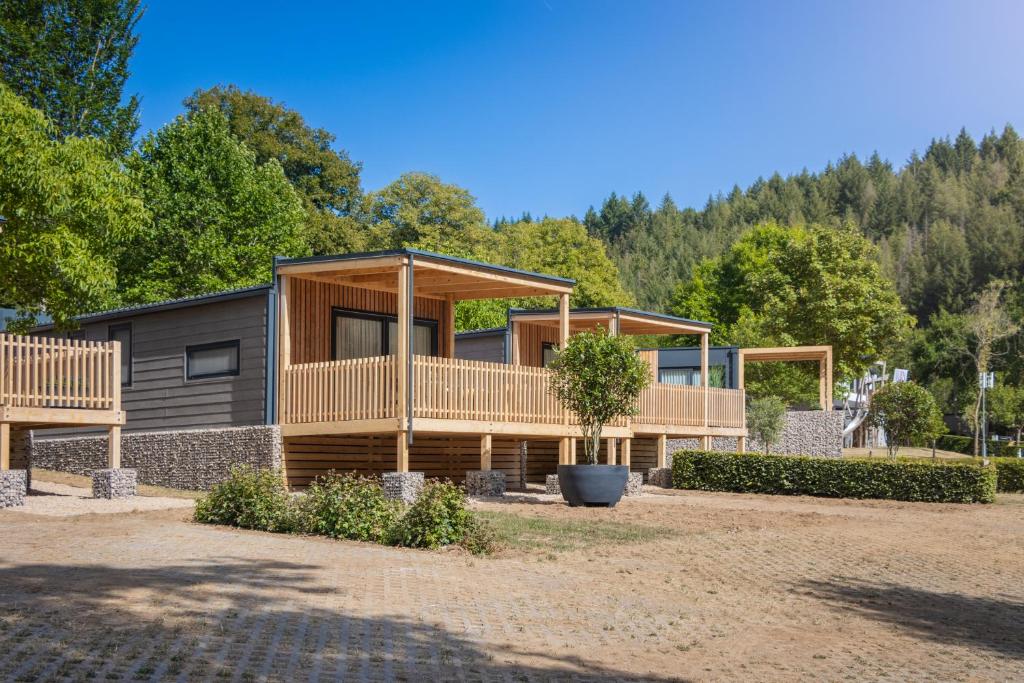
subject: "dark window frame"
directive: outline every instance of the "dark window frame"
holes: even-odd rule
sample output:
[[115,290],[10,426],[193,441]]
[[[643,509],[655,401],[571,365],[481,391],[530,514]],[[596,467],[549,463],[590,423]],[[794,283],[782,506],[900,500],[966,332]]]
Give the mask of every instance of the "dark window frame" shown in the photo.
[[126,352],[128,360],[127,365],[128,371],[126,376],[122,371],[121,384],[122,388],[132,386],[134,373],[134,355],[133,351],[134,343],[134,337],[133,324],[129,322],[108,325],[108,341],[114,341],[114,332],[127,330],[129,341],[126,349],[124,344],[122,344],[122,359]]
[[544,361],[544,355],[545,351],[549,350],[553,351],[557,351],[557,343],[548,341],[543,341],[541,347],[541,361],[542,367],[547,367]]
[[[331,326],[330,355],[332,360],[340,360],[336,357],[337,317],[347,317],[375,321],[379,321],[382,327],[380,356],[387,356],[390,348],[390,322],[398,323],[398,315],[393,315],[343,307],[331,307]],[[413,324],[431,328],[431,356],[436,358],[439,354],[439,320],[413,317]]]
[[[185,381],[190,382],[240,376],[241,369],[240,346],[240,339],[219,341],[185,346]],[[193,352],[210,350],[224,348],[234,348],[236,361],[234,370],[214,373],[192,374],[190,364],[190,357]]]

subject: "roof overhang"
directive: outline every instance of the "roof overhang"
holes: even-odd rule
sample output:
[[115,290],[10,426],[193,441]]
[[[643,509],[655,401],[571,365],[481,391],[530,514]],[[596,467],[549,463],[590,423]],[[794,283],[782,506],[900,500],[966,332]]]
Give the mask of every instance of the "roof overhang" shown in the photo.
[[[570,333],[599,328],[612,329],[616,324],[620,335],[648,335],[703,334],[708,333],[712,327],[711,323],[691,320],[663,314],[622,307],[571,309],[569,317]],[[555,309],[532,310],[528,309],[516,309],[509,312],[510,321],[536,325],[557,327],[560,313]]]
[[753,348],[741,348],[739,352],[742,359],[747,362],[824,361],[831,355],[832,347],[827,345],[817,346],[775,347]]
[[571,293],[574,284],[572,280],[411,249],[398,250],[336,256],[293,259],[276,259],[275,266],[277,274],[353,287],[395,293],[398,287],[398,272],[405,265],[412,263],[414,295],[425,298],[459,300],[512,298],[538,296],[554,296]]

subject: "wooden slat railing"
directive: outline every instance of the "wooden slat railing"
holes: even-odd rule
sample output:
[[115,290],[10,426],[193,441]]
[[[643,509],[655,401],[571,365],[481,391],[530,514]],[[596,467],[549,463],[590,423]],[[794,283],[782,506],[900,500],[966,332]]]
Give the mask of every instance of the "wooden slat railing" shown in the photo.
[[280,420],[284,424],[382,419],[396,417],[396,361],[394,355],[329,362],[308,363],[289,366],[282,371],[281,388],[284,398]]
[[686,426],[703,426],[704,405],[702,387],[654,383],[642,391],[639,403],[639,414],[633,418],[634,422],[645,424],[666,424]]
[[13,407],[68,408],[106,410],[120,409],[115,404],[119,387],[114,386],[115,342],[97,342],[16,335],[0,333],[0,406]]
[[564,424],[566,413],[548,389],[550,373],[548,369],[458,359],[415,356],[413,363],[413,417],[522,423]]
[[709,391],[709,425],[715,427],[722,427],[741,428],[745,427],[745,399],[743,390],[717,388],[711,387]]

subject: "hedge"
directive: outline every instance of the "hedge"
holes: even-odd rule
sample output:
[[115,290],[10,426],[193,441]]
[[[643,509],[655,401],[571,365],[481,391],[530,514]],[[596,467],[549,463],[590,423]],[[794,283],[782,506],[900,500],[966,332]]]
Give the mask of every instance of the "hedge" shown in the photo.
[[744,454],[691,451],[679,451],[673,458],[673,488],[686,489],[847,498],[872,498],[911,501],[969,503],[990,503],[994,501],[997,484],[996,467],[983,468],[969,463],[917,462]]
[[[973,437],[948,434],[937,437],[936,444],[937,449],[974,456],[974,441]],[[1010,441],[1002,441],[988,440],[988,456],[1015,456],[1017,447]],[[930,444],[918,444],[923,447],[930,447]]]
[[1024,458],[1010,457],[991,458],[996,467],[998,475],[997,490],[1000,492],[1024,492]]

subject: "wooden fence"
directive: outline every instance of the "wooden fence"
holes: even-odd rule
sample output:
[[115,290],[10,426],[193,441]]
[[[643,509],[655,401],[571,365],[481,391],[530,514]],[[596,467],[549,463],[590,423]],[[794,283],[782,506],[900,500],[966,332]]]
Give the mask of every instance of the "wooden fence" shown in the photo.
[[328,362],[305,363],[290,366],[282,371],[281,390],[284,398],[280,420],[284,424],[382,419],[396,416],[396,360],[393,355]]
[[0,333],[0,406],[13,407],[64,408],[111,410],[120,408],[114,405],[120,389],[120,351],[118,342],[98,342],[15,335]]

